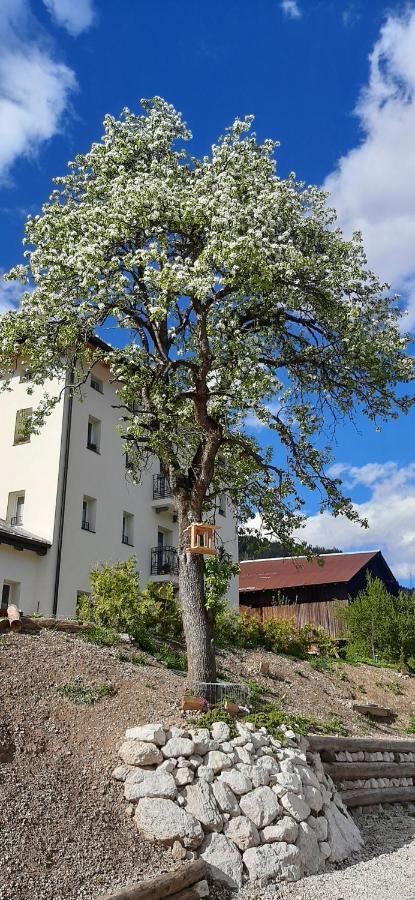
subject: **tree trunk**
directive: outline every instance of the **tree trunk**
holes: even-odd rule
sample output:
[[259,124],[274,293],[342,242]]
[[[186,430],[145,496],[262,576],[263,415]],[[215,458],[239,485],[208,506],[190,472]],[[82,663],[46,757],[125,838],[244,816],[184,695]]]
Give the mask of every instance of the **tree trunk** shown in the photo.
[[216,682],[216,668],[212,621],[205,606],[204,573],[204,565],[203,556],[193,554],[185,550],[180,553],[179,560],[179,592],[188,657],[188,677],[189,685]]
[[[188,658],[188,685],[197,687],[197,683],[209,683],[216,682],[216,666],[212,619],[205,605],[204,562],[203,555],[191,554],[187,548],[189,544],[188,534],[185,529],[191,520],[185,515],[181,515],[179,510],[179,528],[180,532],[179,551],[179,593]],[[199,694],[204,695],[203,691],[198,690]]]

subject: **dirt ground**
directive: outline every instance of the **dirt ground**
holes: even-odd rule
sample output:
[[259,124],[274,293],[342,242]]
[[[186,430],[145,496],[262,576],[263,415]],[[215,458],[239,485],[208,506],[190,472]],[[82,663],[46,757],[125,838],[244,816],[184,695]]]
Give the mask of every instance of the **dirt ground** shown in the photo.
[[[121,787],[111,780],[111,772],[117,761],[117,750],[126,727],[154,720],[176,725],[183,722],[180,705],[185,679],[156,664],[137,666],[119,660],[119,648],[101,650],[77,637],[44,631],[37,635],[6,635],[0,641],[0,900],[93,900],[107,891],[175,867],[172,856],[160,847],[140,839],[121,799]],[[399,679],[396,672],[365,667],[342,666],[347,681],[332,673],[315,672],[306,661],[295,661],[265,653],[220,653],[219,666],[229,679],[242,680],[252,676],[264,689],[266,697],[293,712],[311,714],[326,720],[337,715],[351,733],[388,733],[398,735],[407,723],[409,714],[415,710],[415,678]],[[85,687],[108,682],[116,691],[93,706],[77,705],[59,694],[57,687],[78,678]],[[397,711],[396,723],[378,728],[351,710],[355,698],[387,704]],[[252,675],[262,657],[271,660],[271,677]],[[395,696],[385,685],[399,681],[403,693]],[[296,893],[280,895],[304,900],[299,886]],[[319,897],[319,892],[304,897]]]

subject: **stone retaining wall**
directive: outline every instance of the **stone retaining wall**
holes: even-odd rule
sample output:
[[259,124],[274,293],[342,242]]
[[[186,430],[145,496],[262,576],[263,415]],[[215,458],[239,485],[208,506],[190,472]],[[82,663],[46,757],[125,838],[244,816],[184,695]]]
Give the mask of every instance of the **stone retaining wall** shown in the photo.
[[200,855],[208,862],[213,877],[233,888],[239,888],[244,881],[294,880],[323,870],[327,861],[339,862],[361,847],[360,833],[344,805],[330,777],[326,775],[318,753],[308,753],[308,741],[282,726],[280,741],[245,720],[236,723],[237,737],[232,737],[227,723],[217,722],[210,728],[165,728],[160,724],[149,724],[128,729],[119,751],[122,764],[115,769],[112,777],[124,783],[124,796],[135,825],[142,836],[171,847],[177,858],[193,858]]

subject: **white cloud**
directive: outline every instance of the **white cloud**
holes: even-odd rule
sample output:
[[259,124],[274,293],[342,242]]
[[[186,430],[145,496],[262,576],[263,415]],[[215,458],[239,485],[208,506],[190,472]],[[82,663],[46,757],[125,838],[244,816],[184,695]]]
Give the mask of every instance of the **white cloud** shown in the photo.
[[93,23],[95,17],[92,0],[43,0],[44,4],[56,22],[67,30],[73,37],[77,37],[81,33],[89,28]]
[[298,19],[302,17],[302,13],[298,5],[297,0],[281,0],[280,6],[284,14],[288,17],[294,19]]
[[20,298],[24,290],[28,289],[16,281],[10,282],[5,280],[0,273],[0,316],[9,311],[18,307]]
[[340,224],[348,237],[354,229],[362,231],[369,264],[383,280],[389,281],[393,288],[407,297],[408,305],[407,328],[415,324],[415,83],[415,10],[411,8],[401,15],[393,14],[388,16],[370,56],[370,73],[368,83],[361,93],[355,111],[362,129],[362,140],[358,145],[339,160],[336,170],[327,177],[323,187],[331,193],[330,202],[337,210]]
[[313,545],[336,546],[342,550],[381,549],[395,576],[403,581],[415,583],[415,463],[400,467],[393,461],[381,464],[369,463],[361,467],[339,464],[332,468],[332,474],[340,476],[344,481],[345,488],[350,490],[353,498],[353,488],[359,486],[367,489],[369,493],[368,499],[354,505],[360,516],[368,520],[370,528],[364,529],[343,517],[335,518],[327,513],[310,516],[300,536]]
[[56,62],[24,0],[3,0],[0,12],[0,181],[6,178],[15,160],[21,156],[34,156],[41,144],[59,131],[63,112],[67,106],[70,94],[76,87],[75,74],[66,65]]

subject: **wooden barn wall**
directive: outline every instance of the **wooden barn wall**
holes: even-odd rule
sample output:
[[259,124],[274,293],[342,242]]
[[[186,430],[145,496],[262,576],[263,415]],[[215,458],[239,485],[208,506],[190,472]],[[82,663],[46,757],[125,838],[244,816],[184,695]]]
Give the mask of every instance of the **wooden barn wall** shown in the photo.
[[[344,630],[341,620],[337,612],[337,604],[333,601],[320,601],[303,603],[256,607],[241,605],[240,612],[251,615],[259,621],[263,623],[270,619],[279,620],[294,620],[299,627],[310,625],[322,627],[333,639],[338,640],[344,637]],[[342,606],[347,606],[347,600],[342,600],[338,603]]]

